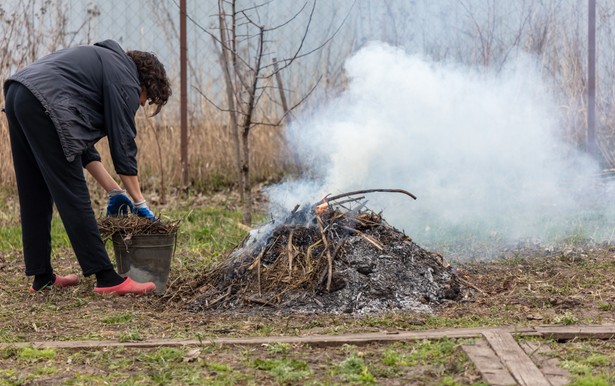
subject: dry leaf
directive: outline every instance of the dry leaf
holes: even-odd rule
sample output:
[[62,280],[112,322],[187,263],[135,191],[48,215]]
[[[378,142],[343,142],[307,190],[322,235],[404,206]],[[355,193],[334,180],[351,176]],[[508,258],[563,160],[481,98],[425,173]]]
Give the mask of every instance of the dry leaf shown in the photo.
[[184,362],[192,362],[198,359],[200,355],[201,351],[201,349],[199,348],[189,350],[184,356],[183,359]]

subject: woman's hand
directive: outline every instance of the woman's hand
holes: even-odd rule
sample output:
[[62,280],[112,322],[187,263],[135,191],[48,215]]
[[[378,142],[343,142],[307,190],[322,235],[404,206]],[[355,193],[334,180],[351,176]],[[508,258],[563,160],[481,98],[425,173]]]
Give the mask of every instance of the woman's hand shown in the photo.
[[116,189],[108,192],[109,199],[107,207],[107,216],[126,216],[130,213],[135,211],[135,207],[130,199],[126,194],[126,190]]
[[153,221],[156,221],[157,219],[153,212],[149,209],[145,200],[135,204],[135,211],[134,211],[137,215],[137,216],[146,218]]

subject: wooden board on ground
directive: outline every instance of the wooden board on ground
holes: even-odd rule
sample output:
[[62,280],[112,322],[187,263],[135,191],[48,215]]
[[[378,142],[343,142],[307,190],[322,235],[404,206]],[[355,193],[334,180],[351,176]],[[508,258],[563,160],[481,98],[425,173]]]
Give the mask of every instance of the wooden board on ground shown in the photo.
[[519,343],[521,347],[532,360],[536,364],[552,386],[563,386],[569,384],[570,380],[570,373],[559,366],[559,360],[548,355],[551,350],[544,342],[536,341],[524,341]]
[[497,355],[485,340],[479,339],[472,345],[462,345],[462,348],[477,368],[483,377],[490,385],[497,386],[504,386],[515,385],[517,384],[515,380],[508,370],[502,363]]
[[496,330],[483,331],[483,336],[487,339],[488,343],[512,375],[519,385],[530,386],[551,386],[543,374],[529,357],[525,353],[517,343],[512,335],[508,332]]
[[358,345],[371,343],[429,339],[452,338],[472,338],[479,337],[486,331],[500,331],[523,336],[541,336],[554,339],[567,340],[576,338],[599,339],[608,339],[615,338],[615,325],[605,325],[603,326],[555,326],[527,327],[519,328],[515,327],[469,328],[443,329],[419,331],[380,332],[353,334],[331,335],[287,336],[239,338],[183,339],[158,339],[136,342],[102,341],[49,341],[0,343],[0,348],[7,347],[69,348],[110,347],[114,346],[137,347],[148,347],[219,344],[241,344],[248,345],[268,343],[278,343],[307,344],[317,346],[352,344]]
[[237,345],[255,345],[279,343],[302,344],[317,346],[337,346],[345,344],[362,345],[372,343],[380,343],[416,340],[451,338],[472,338],[479,337],[486,331],[494,330],[533,335],[533,329],[529,328],[501,327],[503,328],[466,328],[417,331],[400,331],[331,335],[285,336],[254,337],[240,338],[215,338],[189,339],[158,339],[135,342],[101,341],[55,341],[23,342],[0,344],[0,348],[8,346],[19,347],[50,348],[77,348],[110,347],[120,346],[125,347],[151,347],[197,345],[222,345],[226,344]]
[[608,324],[606,325],[593,325],[581,326],[577,325],[567,326],[540,326],[534,327],[535,331],[539,333],[544,337],[559,340],[584,339],[584,338],[593,339],[615,339],[615,325]]

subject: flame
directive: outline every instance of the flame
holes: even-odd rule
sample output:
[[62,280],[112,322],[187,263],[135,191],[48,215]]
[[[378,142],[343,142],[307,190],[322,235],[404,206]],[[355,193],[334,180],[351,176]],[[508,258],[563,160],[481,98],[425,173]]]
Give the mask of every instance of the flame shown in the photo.
[[315,211],[317,214],[321,214],[325,212],[327,209],[329,205],[329,203],[325,196],[324,196],[321,201],[323,202],[315,207]]

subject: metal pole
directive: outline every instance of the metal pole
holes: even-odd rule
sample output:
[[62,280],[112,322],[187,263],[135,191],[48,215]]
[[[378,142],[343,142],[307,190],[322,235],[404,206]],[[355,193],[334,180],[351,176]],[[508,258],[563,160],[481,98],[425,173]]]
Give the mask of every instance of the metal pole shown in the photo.
[[188,138],[187,115],[187,42],[186,21],[187,17],[186,4],[186,0],[180,0],[180,156],[182,171],[182,182],[184,187],[188,186],[189,177],[188,170]]
[[596,46],[595,32],[596,30],[596,0],[588,0],[588,59],[588,91],[587,140],[587,151],[593,156],[597,156],[597,151],[595,131],[595,96],[596,92],[595,88],[596,82],[595,66]]

